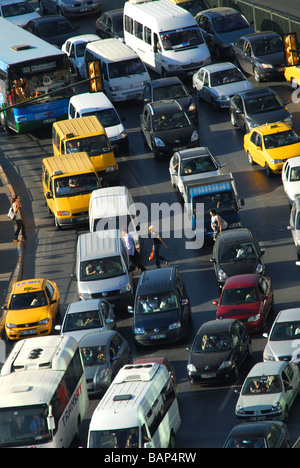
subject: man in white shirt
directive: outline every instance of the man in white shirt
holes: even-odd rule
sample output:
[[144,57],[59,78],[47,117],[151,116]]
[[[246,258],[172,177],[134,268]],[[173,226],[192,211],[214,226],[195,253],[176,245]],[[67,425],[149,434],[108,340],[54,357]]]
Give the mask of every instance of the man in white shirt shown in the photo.
[[145,271],[147,269],[142,265],[140,264],[139,257],[137,250],[136,251],[134,240],[130,233],[128,233],[124,227],[121,229],[121,233],[125,242],[126,247],[129,255],[130,260],[133,265],[141,270],[141,272]]

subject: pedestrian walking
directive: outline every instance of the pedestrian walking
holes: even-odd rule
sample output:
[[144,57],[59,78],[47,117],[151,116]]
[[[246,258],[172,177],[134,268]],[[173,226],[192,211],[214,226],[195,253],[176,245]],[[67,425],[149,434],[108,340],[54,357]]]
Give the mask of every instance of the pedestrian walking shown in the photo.
[[16,224],[16,229],[14,235],[13,242],[18,242],[19,233],[21,232],[23,242],[27,240],[25,226],[21,218],[20,212],[21,204],[20,200],[20,196],[16,195],[12,200],[12,207],[14,214],[14,219],[13,219]]
[[130,233],[127,232],[126,228],[122,227],[124,228],[121,228],[121,234],[125,242],[126,247],[129,255],[129,258],[132,264],[133,265],[141,270],[141,272],[145,271],[146,269],[140,262],[139,255],[135,247],[134,239],[133,238]]
[[153,239],[154,257],[156,263],[156,267],[159,268],[161,267],[160,262],[160,261],[164,261],[167,265],[168,264],[168,260],[167,258],[160,255],[160,249],[161,245],[165,245],[164,246],[167,250],[168,248],[167,246],[160,235],[157,231],[155,227],[156,226],[150,225],[149,230]]

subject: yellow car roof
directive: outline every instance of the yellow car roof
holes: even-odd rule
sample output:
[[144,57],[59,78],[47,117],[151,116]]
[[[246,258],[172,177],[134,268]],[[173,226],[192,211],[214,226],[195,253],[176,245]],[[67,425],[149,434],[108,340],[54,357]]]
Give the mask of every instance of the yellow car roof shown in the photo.
[[43,290],[44,288],[44,283],[45,279],[43,278],[38,278],[36,279],[31,279],[19,281],[14,284],[13,287],[12,293],[15,294],[21,294],[26,292],[33,291]]
[[257,131],[263,135],[268,135],[280,132],[291,130],[291,127],[286,124],[282,122],[278,122],[276,123],[264,124],[257,127],[256,126],[254,130]]

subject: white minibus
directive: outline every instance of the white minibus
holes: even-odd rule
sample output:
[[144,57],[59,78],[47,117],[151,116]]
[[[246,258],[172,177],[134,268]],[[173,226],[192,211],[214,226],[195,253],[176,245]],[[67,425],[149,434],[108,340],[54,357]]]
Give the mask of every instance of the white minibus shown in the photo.
[[84,369],[78,343],[74,338],[61,335],[50,335],[48,336],[29,338],[16,343],[1,370],[0,385],[0,448],[11,447],[68,448],[78,432],[80,424],[85,416],[88,406],[88,396]]
[[113,381],[92,415],[88,436],[88,448],[160,448],[175,447],[176,441],[176,435],[181,423],[178,403],[172,379],[166,367],[155,362],[143,364],[128,364],[121,369]]
[[192,14],[186,10],[174,4],[167,0],[158,0],[154,2],[137,3],[133,0],[126,2],[124,6],[124,37],[125,43],[135,51],[146,65],[158,73],[163,77],[168,76],[184,76],[191,75],[201,67],[211,62],[211,56],[202,34]]
[[116,38],[110,38],[89,43],[86,48],[85,53],[85,62],[87,67],[89,62],[99,61],[102,81],[103,90],[111,101],[123,101],[142,98],[144,86],[150,79],[149,73],[136,52]]

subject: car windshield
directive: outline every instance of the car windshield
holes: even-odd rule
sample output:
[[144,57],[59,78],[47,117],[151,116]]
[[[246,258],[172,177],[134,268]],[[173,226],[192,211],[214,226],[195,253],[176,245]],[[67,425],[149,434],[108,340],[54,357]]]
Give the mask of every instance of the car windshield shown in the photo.
[[299,138],[293,130],[291,130],[293,129],[285,131],[276,133],[269,134],[271,135],[266,135],[263,137],[264,143],[266,149],[271,149],[275,148],[294,144],[299,143]]
[[153,101],[159,101],[169,99],[174,99],[183,97],[187,97],[189,94],[185,87],[180,84],[176,84],[174,85],[165,86],[157,88],[153,88]]
[[236,261],[240,261],[252,259],[257,259],[257,254],[253,244],[251,243],[239,243],[237,242],[233,244],[225,243],[220,245],[219,255],[220,261],[223,263]]
[[275,37],[266,37],[262,39],[251,41],[251,44],[253,51],[254,56],[258,57],[261,56],[273,54],[284,51],[284,45],[281,37],[277,36],[273,36]]
[[112,257],[97,259],[90,261],[85,261],[81,262],[80,267],[80,281],[98,281],[104,279],[112,278],[126,274],[126,269],[123,260],[120,256],[114,256]]
[[202,195],[193,197],[193,209],[195,213],[197,203],[204,203],[204,213],[208,216],[211,209],[217,210],[217,213],[221,215],[227,212],[237,211],[237,203],[233,196],[232,191],[226,191],[222,192]]
[[291,169],[290,180],[291,181],[299,181],[300,179],[300,167],[294,167]]
[[74,32],[72,25],[64,20],[59,20],[61,21],[54,22],[50,21],[49,23],[40,23],[39,29],[40,31],[41,37],[47,37],[56,36],[62,34],[66,34]]
[[77,174],[73,176],[55,178],[53,184],[54,182],[54,188],[55,198],[71,197],[90,193],[94,190],[100,188],[98,180],[95,174],[91,173],[85,174]]
[[293,321],[291,322],[284,322],[280,323],[280,322],[275,323],[270,336],[269,339],[271,341],[282,341],[293,340],[297,339],[300,340],[300,321]]
[[210,353],[230,350],[232,346],[231,340],[229,332],[219,332],[221,333],[205,334],[201,334],[197,335],[194,343],[192,348],[192,352],[199,353]]
[[92,311],[86,311],[78,313],[68,313],[63,327],[63,333],[67,332],[83,330],[87,330],[95,328],[100,328],[104,326],[104,325],[101,313],[97,310]]
[[[138,427],[134,427],[130,428],[105,430],[96,430],[98,431],[91,430],[89,436],[89,448],[102,448],[106,449],[119,448],[138,448],[139,446],[138,439],[139,441],[139,431]],[[150,418],[149,412],[148,417]],[[153,420],[155,420],[154,417],[153,415]]]
[[177,129],[191,126],[191,123],[185,112],[180,111],[172,113],[167,113],[160,115],[155,115],[153,118],[153,127],[154,131],[161,131]]
[[117,113],[114,108],[111,108],[107,109],[103,109],[98,111],[86,112],[82,113],[82,117],[96,115],[100,122],[105,128],[118,125],[121,123],[120,119]]
[[210,83],[211,87],[214,87],[222,85],[227,84],[233,83],[246,80],[246,77],[242,74],[240,70],[230,68],[232,69],[223,70],[216,72],[210,74]]
[[76,45],[76,56],[79,57],[84,57],[85,51],[87,44],[86,42],[81,42]]
[[225,289],[223,290],[220,302],[220,305],[226,306],[229,305],[238,305],[246,303],[254,303],[258,301],[258,297],[257,292],[255,287],[251,286],[250,287]]
[[139,58],[135,58],[137,59],[132,59],[124,61],[114,62],[108,64],[109,77],[112,79],[116,78],[125,77],[129,75],[139,74],[143,74],[146,70],[145,67]]
[[176,295],[174,292],[166,293],[152,295],[138,296],[136,303],[135,310],[137,315],[141,315],[155,313],[164,312],[173,310],[178,309],[178,300]]
[[234,436],[234,437],[229,439],[226,443],[225,448],[267,448],[266,442],[264,438],[262,437],[256,437],[242,436],[238,437]]
[[106,346],[88,346],[86,347],[81,347],[80,350],[84,366],[88,366],[101,365],[105,364],[107,362],[106,355],[107,355]]
[[29,3],[25,2],[22,2],[18,3],[13,3],[9,5],[3,5],[1,9],[2,9],[2,16],[5,18],[27,14],[32,13],[35,11],[33,7]]
[[265,376],[248,377],[244,385],[243,386],[241,394],[244,395],[267,394],[280,393],[282,392],[282,386],[281,381],[279,375],[263,375]]
[[204,40],[198,26],[194,26],[186,28],[181,28],[177,30],[173,30],[161,32],[160,35],[161,40],[164,50],[178,50],[183,49],[189,47],[195,47],[199,45],[204,43]]
[[225,33],[249,27],[249,24],[245,18],[239,13],[235,13],[229,15],[217,17],[212,19],[212,23],[214,28],[217,33]]
[[282,103],[277,96],[276,96],[272,94],[257,98],[258,97],[256,97],[245,100],[245,104],[246,110],[248,114],[255,114],[264,112],[268,112],[276,110],[282,109],[283,105]]
[[81,152],[86,152],[89,156],[93,156],[108,153],[112,151],[109,141],[106,135],[102,134],[103,135],[97,135],[88,137],[76,138],[66,141],[65,147],[65,151],[68,155],[70,153]]
[[45,292],[43,291],[37,291],[33,292],[29,292],[18,294],[13,294],[9,306],[9,310],[17,310],[37,308],[46,306],[48,304]]
[[208,172],[214,171],[218,170],[218,166],[210,156],[203,156],[205,157],[198,156],[200,157],[196,157],[182,160],[181,166],[180,169],[180,175],[191,175]]

